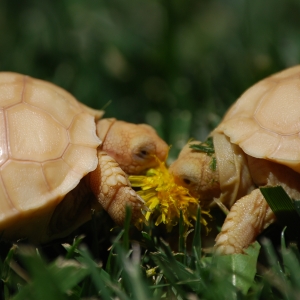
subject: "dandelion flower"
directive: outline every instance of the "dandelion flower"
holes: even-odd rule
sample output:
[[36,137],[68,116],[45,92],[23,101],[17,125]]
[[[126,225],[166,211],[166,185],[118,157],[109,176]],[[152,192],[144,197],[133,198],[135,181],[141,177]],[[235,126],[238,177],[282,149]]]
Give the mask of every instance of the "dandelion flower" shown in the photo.
[[[144,200],[149,210],[145,212],[145,218],[147,221],[151,218],[155,219],[155,225],[159,225],[160,223],[164,223],[169,231],[171,230],[173,226],[177,225],[180,218],[180,211],[182,211],[183,220],[186,226],[192,226],[191,220],[196,220],[197,208],[199,204],[198,200],[191,196],[188,189],[175,183],[174,176],[170,174],[164,162],[162,162],[157,159],[159,163],[158,167],[149,169],[145,175],[140,175],[128,176],[132,186],[140,188],[137,192]],[[201,224],[208,225],[205,219],[201,218]],[[201,210],[201,212],[211,217],[208,211]]]

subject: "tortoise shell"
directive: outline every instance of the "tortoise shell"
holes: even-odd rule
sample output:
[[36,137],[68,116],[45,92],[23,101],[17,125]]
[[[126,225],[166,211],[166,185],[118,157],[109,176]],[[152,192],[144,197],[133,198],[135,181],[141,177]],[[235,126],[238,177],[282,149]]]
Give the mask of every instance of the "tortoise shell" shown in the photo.
[[214,131],[223,133],[230,138],[231,143],[238,144],[246,154],[257,158],[261,158],[276,162],[288,166],[298,172],[300,172],[300,139],[299,135],[300,131],[300,66],[295,66],[273,75],[259,82],[247,90],[233,105],[227,113],[221,123]]
[[81,104],[70,94],[61,88],[53,84],[26,76],[14,73],[2,72],[0,76],[0,205],[0,231],[12,227],[14,231],[18,231],[28,219],[35,219],[30,229],[27,225],[29,231],[44,223],[51,217],[51,213],[68,192],[76,187],[83,176],[95,169],[98,163],[96,154],[96,150],[101,142],[96,134],[95,117],[100,117],[101,113],[88,108]]

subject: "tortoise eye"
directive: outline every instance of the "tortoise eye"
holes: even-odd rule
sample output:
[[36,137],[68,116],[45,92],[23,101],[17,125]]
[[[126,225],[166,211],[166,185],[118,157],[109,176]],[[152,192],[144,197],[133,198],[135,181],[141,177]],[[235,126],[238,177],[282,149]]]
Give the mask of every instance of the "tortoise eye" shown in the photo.
[[145,158],[149,155],[149,152],[145,150],[140,150],[136,155],[140,158],[144,159]]
[[192,181],[186,178],[184,178],[183,181],[185,184],[189,185],[191,182]]
[[147,156],[148,156],[149,153],[147,152],[149,151],[143,150],[140,151],[140,156],[144,157]]
[[138,146],[133,149],[133,153],[136,160],[137,159],[139,161],[147,161],[152,158],[152,155],[155,155],[156,148],[155,145],[152,144],[147,142],[146,144],[145,141],[142,141],[142,143],[139,143]]

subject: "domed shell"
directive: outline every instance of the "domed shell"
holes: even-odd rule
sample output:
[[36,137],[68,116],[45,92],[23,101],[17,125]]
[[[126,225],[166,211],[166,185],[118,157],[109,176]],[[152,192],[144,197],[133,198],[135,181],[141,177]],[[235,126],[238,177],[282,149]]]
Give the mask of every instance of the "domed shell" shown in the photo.
[[244,152],[253,157],[266,159],[286,165],[300,173],[300,70],[300,66],[296,66],[273,75],[259,82],[247,90],[233,105],[227,113],[221,123],[215,130],[218,132],[222,132],[229,137],[231,142],[240,146]]
[[19,74],[2,72],[0,76],[0,221],[0,230],[5,236],[13,223],[14,231],[21,229],[25,220],[33,220],[34,226],[44,226],[58,203],[62,200],[65,195],[77,185],[82,177],[96,168],[97,164],[96,149],[101,142],[96,135],[95,117],[97,113],[91,114],[92,110],[80,103],[70,94],[61,88],[50,83]]

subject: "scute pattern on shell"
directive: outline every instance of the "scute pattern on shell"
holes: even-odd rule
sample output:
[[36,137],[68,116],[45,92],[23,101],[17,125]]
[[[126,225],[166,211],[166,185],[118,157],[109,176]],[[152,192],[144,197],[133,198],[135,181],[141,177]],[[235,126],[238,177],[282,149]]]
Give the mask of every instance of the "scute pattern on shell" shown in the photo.
[[223,133],[229,137],[231,142],[240,146],[244,152],[253,157],[266,159],[286,165],[300,173],[300,70],[300,66],[296,66],[269,77],[259,82],[247,90],[228,111],[220,125],[214,131]]
[[45,216],[51,216],[51,212],[63,197],[76,186],[82,177],[96,168],[97,164],[96,148],[101,144],[96,134],[95,118],[69,93],[53,84],[14,73],[2,72],[0,76],[0,200],[0,230],[9,226],[9,222],[15,222],[17,217],[33,214],[37,210],[45,211]]

